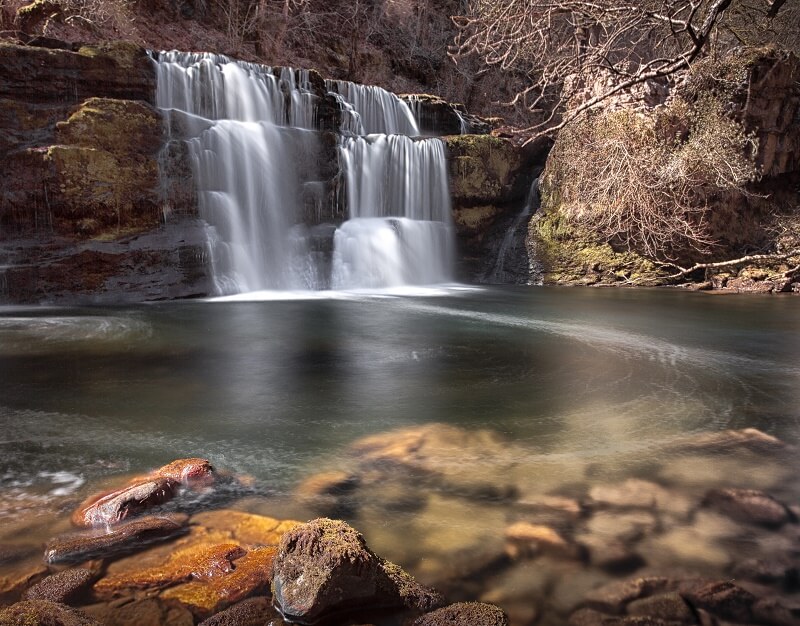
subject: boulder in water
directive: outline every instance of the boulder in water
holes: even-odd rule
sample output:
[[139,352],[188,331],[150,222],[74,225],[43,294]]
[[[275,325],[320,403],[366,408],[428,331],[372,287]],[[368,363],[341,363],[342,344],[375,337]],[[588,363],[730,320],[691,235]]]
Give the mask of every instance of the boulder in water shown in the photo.
[[382,608],[408,609],[420,612],[430,611],[444,605],[444,598],[436,591],[422,586],[400,568],[376,556],[368,547],[362,535],[343,521],[320,518],[298,527],[284,535],[275,561],[272,588],[274,605],[288,621],[311,624],[327,620],[336,615]]
[[210,486],[215,481],[215,471],[209,460],[197,458],[176,460],[144,476],[133,478],[123,488],[93,495],[84,501],[72,515],[73,524],[84,527],[103,526],[117,523],[129,517],[171,500],[178,492],[181,487],[198,488]]

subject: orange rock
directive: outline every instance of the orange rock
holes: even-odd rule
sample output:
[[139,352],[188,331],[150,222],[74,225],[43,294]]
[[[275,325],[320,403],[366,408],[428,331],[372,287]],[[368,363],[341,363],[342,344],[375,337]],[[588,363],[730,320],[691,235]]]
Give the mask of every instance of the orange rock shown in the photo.
[[175,600],[186,606],[199,618],[204,618],[254,594],[268,593],[277,547],[256,548],[234,562],[235,569],[231,571],[179,585],[162,592],[161,597],[166,600]]
[[280,520],[265,516],[226,509],[203,512],[192,517],[192,523],[211,531],[226,531],[230,533],[233,540],[243,545],[255,547],[262,546],[273,546],[279,543],[284,533],[300,525],[302,522],[291,520]]
[[94,585],[94,590],[98,597],[109,597],[130,589],[157,589],[164,588],[193,580],[204,580],[232,571],[234,560],[245,555],[246,551],[237,543],[223,543],[214,545],[197,545],[175,551],[162,565],[115,574],[111,574],[100,580]]

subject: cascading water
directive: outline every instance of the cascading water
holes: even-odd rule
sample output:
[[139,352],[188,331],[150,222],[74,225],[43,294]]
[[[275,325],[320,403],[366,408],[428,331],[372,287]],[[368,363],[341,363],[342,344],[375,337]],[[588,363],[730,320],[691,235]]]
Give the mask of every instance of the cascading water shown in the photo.
[[166,52],[154,56],[157,63],[157,105],[174,117],[187,137],[197,189],[201,215],[212,227],[214,278],[219,294],[270,289],[314,289],[320,285],[319,270],[315,267],[301,226],[296,225],[303,210],[304,183],[315,177],[301,164],[314,161],[306,157],[316,150],[316,135],[308,130],[314,126],[315,96],[305,88],[308,81],[307,73],[284,68],[278,74],[269,67],[234,61],[221,55]]
[[413,140],[403,135],[373,135],[366,137],[344,138],[340,148],[347,179],[349,220],[335,233],[332,285],[337,288],[348,288],[433,284],[449,281],[453,255],[450,196],[447,181],[446,161],[443,143],[437,139]]
[[323,193],[316,166],[320,146],[316,115],[319,97],[312,92],[308,72],[286,68],[279,71],[264,66],[234,61],[222,55],[164,52],[152,55],[157,65],[157,101],[175,134],[183,138],[189,148],[201,215],[211,226],[209,236],[215,283],[220,294],[265,290],[340,288],[374,288],[439,283],[450,279],[453,241],[444,147],[440,139],[412,140],[419,132],[410,108],[392,93],[339,80],[326,83],[343,110],[338,158],[344,171],[349,219],[334,232],[332,258],[312,249],[314,240],[305,224],[309,193]]
[[419,136],[419,129],[414,114],[406,103],[394,94],[376,86],[361,85],[347,81],[326,80],[326,87],[330,92],[338,96],[343,105],[342,132],[357,135],[380,134],[400,134],[408,136]]

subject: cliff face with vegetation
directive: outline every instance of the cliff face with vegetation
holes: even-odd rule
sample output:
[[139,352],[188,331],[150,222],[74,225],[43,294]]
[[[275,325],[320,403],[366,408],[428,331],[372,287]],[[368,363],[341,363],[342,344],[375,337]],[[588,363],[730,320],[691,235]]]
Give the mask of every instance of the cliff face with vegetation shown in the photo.
[[800,241],[797,236],[800,132],[796,119],[800,110],[800,64],[795,56],[770,49],[740,51],[723,61],[700,64],[663,104],[645,111],[607,109],[561,132],[542,178],[542,212],[530,223],[528,249],[543,263],[543,282],[558,284],[622,285],[665,285],[690,283],[703,288],[769,292],[799,290]]

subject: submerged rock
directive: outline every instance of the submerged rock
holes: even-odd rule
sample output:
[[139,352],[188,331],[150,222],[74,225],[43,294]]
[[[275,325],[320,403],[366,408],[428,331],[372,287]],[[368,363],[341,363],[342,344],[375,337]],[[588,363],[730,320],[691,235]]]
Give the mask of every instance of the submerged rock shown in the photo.
[[509,620],[504,611],[495,605],[479,602],[462,602],[443,607],[419,617],[413,622],[413,626],[456,626],[460,625],[479,626],[509,626]]
[[445,604],[443,597],[436,591],[423,587],[399,567],[377,557],[367,546],[363,536],[345,522],[321,518],[298,527],[283,536],[275,562],[272,589],[274,606],[290,621],[311,624],[325,620],[334,615],[379,608],[404,608],[421,612],[433,610]]
[[711,490],[705,498],[704,504],[736,520],[770,528],[777,528],[790,521],[796,521],[794,514],[783,504],[765,492],[749,489],[728,488]]
[[61,604],[44,600],[26,600],[0,610],[0,626],[102,626],[99,622],[80,611]]
[[171,538],[186,531],[187,516],[180,513],[161,516],[149,516],[133,520],[115,527],[107,532],[95,531],[62,535],[49,541],[45,550],[45,560],[50,564],[60,563],[81,562],[92,558],[113,556],[120,553],[142,548],[151,543]]
[[66,570],[49,576],[26,591],[22,597],[26,600],[44,600],[68,605],[88,591],[96,577],[96,573],[88,569],[79,568]]
[[144,476],[133,478],[123,487],[119,489],[92,495],[84,501],[72,515],[71,520],[77,526],[102,526],[117,523],[129,517],[171,500],[178,492],[180,487],[195,488],[207,487],[215,481],[215,471],[209,460],[197,458],[176,460]]
[[180,483],[172,479],[166,478],[157,478],[133,485],[96,498],[93,496],[88,504],[83,505],[72,515],[72,521],[76,526],[95,527],[116,524],[128,518],[139,514],[149,509],[167,502],[176,496],[180,487]]

